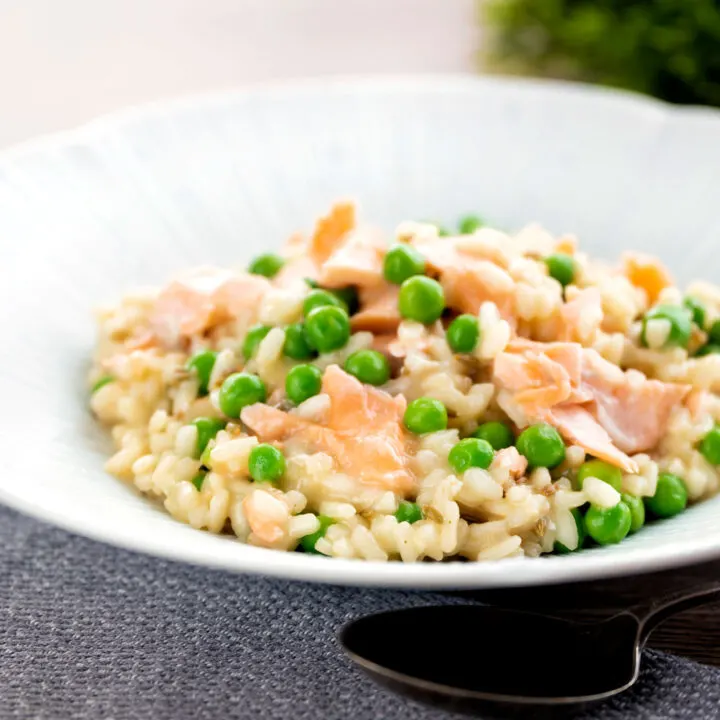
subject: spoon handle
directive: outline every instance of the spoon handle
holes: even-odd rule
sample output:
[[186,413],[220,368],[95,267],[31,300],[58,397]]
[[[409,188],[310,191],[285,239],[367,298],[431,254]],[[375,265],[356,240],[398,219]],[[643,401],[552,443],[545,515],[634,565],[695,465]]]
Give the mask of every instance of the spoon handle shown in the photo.
[[655,628],[671,616],[692,608],[720,600],[720,581],[715,581],[710,583],[680,590],[657,598],[629,609],[630,613],[636,617],[640,624],[640,642],[642,646]]

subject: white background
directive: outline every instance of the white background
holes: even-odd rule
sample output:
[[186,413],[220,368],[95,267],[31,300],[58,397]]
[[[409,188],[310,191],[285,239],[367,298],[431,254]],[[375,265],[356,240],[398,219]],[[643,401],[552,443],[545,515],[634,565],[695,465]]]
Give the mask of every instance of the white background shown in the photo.
[[342,73],[473,71],[478,42],[475,0],[0,0],[0,147],[51,130],[63,129],[119,107],[149,100],[279,78]]

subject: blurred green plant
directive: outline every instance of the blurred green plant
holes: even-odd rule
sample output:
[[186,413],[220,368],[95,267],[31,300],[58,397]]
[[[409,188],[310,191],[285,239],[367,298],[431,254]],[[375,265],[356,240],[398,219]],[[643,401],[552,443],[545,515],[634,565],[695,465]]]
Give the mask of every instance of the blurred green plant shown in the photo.
[[583,80],[648,93],[672,102],[720,106],[720,0],[480,0],[480,8],[487,32],[483,62],[487,68],[495,71]]

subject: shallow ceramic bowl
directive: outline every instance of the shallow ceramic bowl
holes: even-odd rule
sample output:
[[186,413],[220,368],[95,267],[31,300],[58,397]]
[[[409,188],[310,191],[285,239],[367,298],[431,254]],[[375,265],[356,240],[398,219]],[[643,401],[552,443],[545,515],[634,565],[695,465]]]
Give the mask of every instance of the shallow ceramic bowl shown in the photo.
[[461,214],[478,211],[499,227],[512,229],[537,220],[556,232],[576,231],[586,250],[612,259],[626,247],[659,253],[683,283],[696,276],[717,280],[720,227],[720,114],[702,109],[680,110],[635,96],[571,85],[454,77],[305,81],[156,105],[102,119],[70,133],[45,138],[5,152],[0,159],[0,320],[4,338],[0,352],[0,395],[2,399],[0,501],[72,531],[135,550],[208,566],[325,582],[429,588],[520,586],[641,572],[720,556],[720,498],[699,505],[673,520],[652,525],[617,546],[565,556],[484,563],[402,564],[336,560],[255,548],[184,526],[102,470],[109,443],[88,413],[85,376],[93,340],[92,306],[117,299],[130,286],[163,282],[173,271],[201,263],[236,264],[281,242],[291,231],[307,227],[337,196],[355,196],[366,219],[390,228],[404,218],[431,218],[450,223]]

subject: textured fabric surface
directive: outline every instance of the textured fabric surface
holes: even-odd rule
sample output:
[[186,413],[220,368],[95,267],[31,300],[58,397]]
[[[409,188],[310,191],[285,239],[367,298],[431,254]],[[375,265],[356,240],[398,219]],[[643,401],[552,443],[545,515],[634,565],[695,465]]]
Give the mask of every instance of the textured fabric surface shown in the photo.
[[[336,630],[347,619],[370,611],[435,602],[461,602],[458,598],[393,591],[337,588],[234,575],[167,562],[106,547],[0,508],[0,719],[157,720],[260,718],[271,720],[318,720],[322,718],[430,720],[459,717],[406,701],[383,690],[350,666],[335,641]],[[645,656],[641,681],[633,691],[574,717],[586,719],[720,718],[720,670],[650,651]],[[478,648],[478,673],[481,669],[482,648]]]

